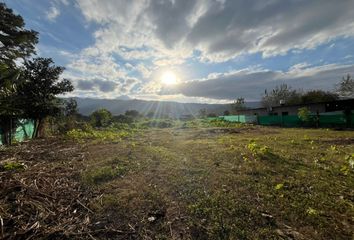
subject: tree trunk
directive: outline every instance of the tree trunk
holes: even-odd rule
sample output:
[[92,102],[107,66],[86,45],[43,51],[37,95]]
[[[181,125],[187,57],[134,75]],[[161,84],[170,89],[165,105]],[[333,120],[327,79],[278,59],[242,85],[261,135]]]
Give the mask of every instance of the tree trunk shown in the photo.
[[35,128],[34,135],[33,133],[34,138],[40,138],[45,136],[45,118],[40,118],[35,120]]
[[12,143],[12,129],[13,131],[12,123],[12,119],[13,118],[5,116],[7,117],[1,117],[0,121],[1,125],[1,127],[3,131],[2,141],[4,145],[11,145]]

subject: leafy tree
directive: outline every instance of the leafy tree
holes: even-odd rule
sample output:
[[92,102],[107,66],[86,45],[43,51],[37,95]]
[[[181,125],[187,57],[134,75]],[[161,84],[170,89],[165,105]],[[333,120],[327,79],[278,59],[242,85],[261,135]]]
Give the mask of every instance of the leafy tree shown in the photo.
[[78,114],[77,101],[75,99],[71,98],[65,101],[64,114],[66,116],[74,116]]
[[282,84],[278,86],[277,86],[273,89],[270,92],[266,89],[261,102],[264,107],[278,106],[279,105],[281,100],[285,102],[286,105],[298,104],[301,103],[301,93],[297,91],[292,89],[291,87],[286,84]]
[[126,116],[129,116],[133,118],[137,118],[141,115],[140,114],[137,110],[127,110],[125,113]]
[[354,98],[354,81],[352,77],[348,74],[347,76],[342,78],[342,81],[338,84],[337,89],[336,89],[338,93],[341,97],[350,98]]
[[246,109],[245,102],[244,98],[242,97],[240,97],[236,99],[231,105],[233,109],[237,111],[239,110]]
[[60,76],[64,69],[63,67],[55,66],[51,58],[37,58],[27,61],[24,64],[23,76],[25,80],[25,82],[19,86],[18,91],[21,101],[22,107],[20,108],[24,109],[24,116],[36,120],[35,136],[37,137],[41,135],[43,126],[42,124],[44,119],[48,116],[54,116],[60,113],[62,109],[62,101],[57,96],[73,91],[74,87],[70,81],[66,79],[59,79]]
[[35,45],[38,41],[38,33],[32,30],[28,30],[24,28],[25,24],[23,18],[19,15],[15,15],[11,9],[7,8],[4,3],[0,3],[0,53],[0,62],[5,63],[13,67],[15,66],[14,60],[21,58],[23,59],[35,53]]
[[16,65],[15,60],[24,59],[35,53],[35,45],[38,41],[38,33],[32,30],[25,29],[25,25],[22,17],[14,14],[12,10],[6,7],[5,3],[0,3],[0,124],[4,132],[3,136],[4,136],[3,142],[6,144],[11,144],[11,135],[13,118],[21,114],[21,109],[17,107],[18,100],[17,97],[17,88],[21,81],[21,71]]
[[117,116],[113,116],[113,119],[115,122],[122,123],[130,124],[134,122],[134,121],[133,117],[121,114]]
[[303,103],[307,103],[322,102],[333,101],[338,100],[339,96],[335,93],[334,93],[327,91],[317,90],[313,90],[307,92],[301,96],[301,102]]
[[104,108],[94,111],[90,116],[90,120],[92,125],[96,127],[106,127],[110,125],[112,121],[113,118],[111,112],[110,112],[106,109],[102,109]]

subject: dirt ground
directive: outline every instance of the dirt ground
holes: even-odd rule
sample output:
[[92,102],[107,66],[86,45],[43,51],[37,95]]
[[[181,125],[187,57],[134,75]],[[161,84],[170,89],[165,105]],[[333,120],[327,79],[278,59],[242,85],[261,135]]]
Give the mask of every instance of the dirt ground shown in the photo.
[[[286,129],[266,127],[245,126],[234,128],[170,128],[162,129],[152,128],[140,131],[120,141],[75,141],[65,138],[52,138],[35,140],[0,150],[0,221],[1,225],[0,238],[7,239],[354,239],[354,173],[350,164],[354,151],[354,132],[319,129]],[[19,163],[16,167],[7,163]]]

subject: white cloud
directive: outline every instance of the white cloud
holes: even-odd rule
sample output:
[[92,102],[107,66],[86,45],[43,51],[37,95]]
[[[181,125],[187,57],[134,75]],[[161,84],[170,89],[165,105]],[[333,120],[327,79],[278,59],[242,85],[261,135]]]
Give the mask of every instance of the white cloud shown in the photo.
[[285,83],[296,89],[302,89],[307,90],[312,89],[333,90],[334,85],[340,81],[342,76],[354,72],[354,65],[340,65],[334,64],[312,67],[306,67],[303,63],[299,72],[296,67],[288,71],[254,70],[247,69],[235,71],[227,73],[210,74],[207,79],[200,79],[180,84],[172,89],[166,89],[160,88],[160,95],[181,94],[185,96],[230,100],[240,97],[244,97],[248,100],[256,100],[260,98],[265,89],[271,89],[280,84]]
[[49,10],[47,11],[46,16],[48,20],[53,21],[60,15],[60,11],[59,8],[58,8],[55,6],[51,6]]
[[[96,40],[95,47],[106,52],[116,52],[129,59],[135,58],[144,59],[151,57],[155,59],[157,63],[177,58],[181,61],[191,56],[195,49],[201,52],[201,61],[222,62],[244,53],[251,53],[260,52],[266,57],[283,54],[291,50],[311,49],[338,36],[354,36],[354,1],[315,0],[311,1],[301,0],[268,1],[260,0],[251,1],[245,0],[227,0],[223,1],[203,0],[194,1],[184,0],[172,1],[168,0],[162,1],[143,0],[139,1],[121,0],[108,0],[103,2],[98,0],[78,0],[78,5],[87,21],[101,24],[102,28],[95,33]],[[119,47],[127,47],[133,49],[127,52],[121,51]]]
[[[273,0],[269,1],[259,0],[150,0],[133,1],[129,0],[77,0],[77,5],[88,23],[94,23],[98,28],[93,35],[95,43],[84,49],[67,67],[76,78],[91,80],[96,79],[118,82],[118,86],[115,91],[126,91],[131,94],[155,94],[161,90],[161,84],[152,78],[157,68],[181,66],[188,58],[195,58],[194,53],[198,53],[198,60],[206,62],[221,62],[252,53],[261,53],[263,57],[269,57],[286,54],[290,51],[296,54],[308,49],[316,48],[319,44],[326,43],[336,38],[354,36],[354,1],[346,0],[341,1],[325,0]],[[180,90],[185,96],[208,97],[216,99],[231,98],[250,92],[251,98],[259,98],[265,87],[270,87],[279,82],[286,81],[299,87],[300,83],[307,87],[328,87],[342,76],[342,70],[349,66],[326,65],[326,67],[312,67],[306,63],[301,63],[291,67],[287,72],[268,71],[260,68],[232,72],[213,74],[204,79],[184,84],[185,88]],[[126,88],[122,86],[134,70],[139,72],[145,81],[137,80],[138,88]],[[122,59],[135,63],[118,65],[112,56],[118,56]],[[61,0],[65,6],[66,0]],[[324,70],[327,66],[330,70]],[[315,77],[315,73],[320,77]]]

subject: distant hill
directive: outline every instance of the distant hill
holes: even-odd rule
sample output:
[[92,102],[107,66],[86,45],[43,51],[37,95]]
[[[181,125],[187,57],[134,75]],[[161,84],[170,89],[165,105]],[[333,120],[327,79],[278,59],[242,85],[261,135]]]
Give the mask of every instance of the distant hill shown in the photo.
[[[136,110],[145,115],[152,111],[157,116],[164,116],[177,117],[188,114],[194,115],[198,114],[200,109],[206,109],[208,113],[214,113],[220,115],[226,110],[230,110],[231,107],[230,104],[211,104],[189,103],[168,102],[162,101],[150,101],[134,99],[127,100],[115,99],[105,99],[83,98],[74,98],[78,104],[79,112],[84,115],[89,115],[94,111],[100,108],[104,108],[110,111],[114,115],[124,114],[128,110]],[[245,105],[252,108],[260,106],[258,102],[250,102]]]

